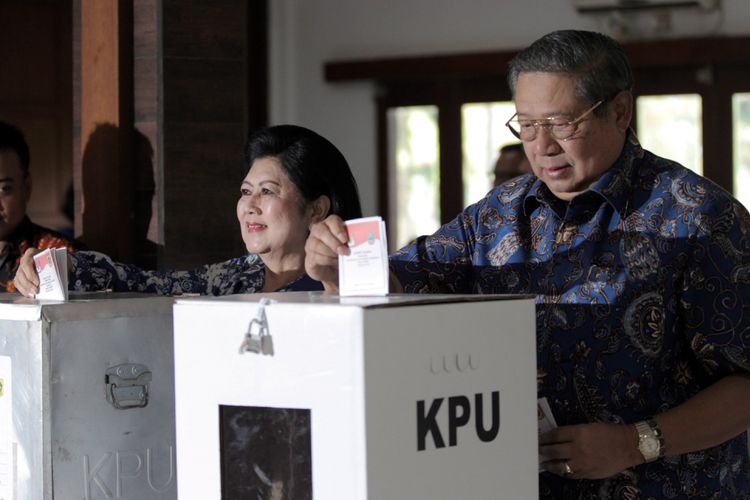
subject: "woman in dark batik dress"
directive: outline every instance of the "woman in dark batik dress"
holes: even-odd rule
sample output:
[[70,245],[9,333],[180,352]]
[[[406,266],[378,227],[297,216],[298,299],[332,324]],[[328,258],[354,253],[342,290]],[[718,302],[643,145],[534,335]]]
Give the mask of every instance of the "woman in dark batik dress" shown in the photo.
[[[357,187],[346,159],[331,142],[314,132],[300,126],[282,125],[265,128],[251,135],[247,142],[244,175],[237,204],[237,217],[248,254],[219,263],[206,265],[190,270],[145,270],[133,265],[115,262],[106,255],[96,252],[79,252],[70,256],[69,287],[71,291],[111,290],[117,292],[136,292],[166,295],[192,294],[211,295],[299,290],[321,290],[322,286],[304,273],[304,246],[310,225],[333,213],[344,219],[362,217]],[[16,288],[25,295],[33,297],[38,290],[38,281],[32,257],[36,250],[31,248],[25,253],[15,280]]]

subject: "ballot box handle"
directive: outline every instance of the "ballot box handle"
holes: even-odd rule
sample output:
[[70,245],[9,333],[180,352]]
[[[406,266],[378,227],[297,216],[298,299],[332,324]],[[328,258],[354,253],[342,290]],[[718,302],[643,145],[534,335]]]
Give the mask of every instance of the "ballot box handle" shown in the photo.
[[149,401],[149,384],[152,379],[152,373],[147,366],[141,364],[127,363],[108,368],[105,373],[105,383],[107,400],[117,409],[124,409],[141,408],[147,406]]
[[260,299],[256,313],[256,317],[252,318],[244,335],[239,350],[239,354],[250,353],[269,355],[274,355],[273,341],[269,327],[265,307],[276,301],[264,297]]

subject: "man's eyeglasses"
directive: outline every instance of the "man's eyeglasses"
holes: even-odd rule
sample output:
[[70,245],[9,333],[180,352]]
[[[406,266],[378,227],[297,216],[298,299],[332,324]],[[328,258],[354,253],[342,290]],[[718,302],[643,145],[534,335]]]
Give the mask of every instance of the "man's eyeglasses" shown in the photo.
[[606,100],[601,100],[585,111],[578,117],[572,120],[566,120],[559,117],[551,117],[539,119],[521,119],[517,118],[517,113],[512,116],[506,123],[506,125],[516,138],[526,142],[532,141],[536,138],[538,129],[541,127],[546,129],[554,139],[564,141],[572,137],[577,131],[580,123],[599,106]]

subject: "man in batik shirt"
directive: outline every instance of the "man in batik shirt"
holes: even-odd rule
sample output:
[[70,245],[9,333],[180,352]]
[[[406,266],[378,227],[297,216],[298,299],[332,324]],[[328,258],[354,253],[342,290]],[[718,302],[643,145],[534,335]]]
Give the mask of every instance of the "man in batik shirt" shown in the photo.
[[[750,422],[750,216],[729,193],[678,164],[643,151],[630,127],[633,109],[632,72],[622,48],[611,38],[592,32],[565,31],[548,34],[517,55],[508,69],[517,112],[507,124],[523,143],[534,172],[501,185],[431,236],[421,237],[392,256],[391,266],[407,293],[531,293],[536,295],[538,395],[546,398],[560,427],[540,437],[540,453],[548,459],[540,476],[540,497],[552,499],[750,498],[750,472],[746,429]],[[347,252],[345,228],[334,218],[314,226],[306,248],[308,273],[334,290],[337,276],[334,256]]]
[[66,247],[70,252],[79,248],[77,243],[57,232],[35,224],[27,217],[26,208],[31,195],[31,179],[29,171],[30,158],[28,145],[21,131],[11,124],[0,122],[0,285],[4,291],[14,292],[13,280],[20,258],[28,248],[33,247],[40,249]]

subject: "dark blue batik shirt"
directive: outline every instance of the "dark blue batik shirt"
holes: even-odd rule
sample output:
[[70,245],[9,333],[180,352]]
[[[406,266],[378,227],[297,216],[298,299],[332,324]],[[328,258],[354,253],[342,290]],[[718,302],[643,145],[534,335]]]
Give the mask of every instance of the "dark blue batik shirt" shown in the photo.
[[[206,265],[190,270],[145,270],[133,265],[115,262],[105,254],[91,251],[83,251],[70,254],[73,265],[69,277],[69,289],[73,291],[94,291],[110,289],[115,292],[133,292],[166,295],[196,294],[205,295],[224,295],[261,292],[265,281],[265,264],[257,254],[249,254],[219,263]],[[275,291],[314,291],[323,290],[322,284],[305,274],[299,278],[283,286]]]
[[[632,131],[617,162],[588,190],[567,203],[553,196],[544,183],[529,174],[504,183],[431,236],[420,238],[391,256],[391,265],[408,293],[529,293],[537,296],[538,396],[547,398],[559,426],[592,422],[633,423],[675,407],[728,374],[750,372],[750,218],[746,210],[723,189],[678,164],[642,150]],[[603,481],[565,479],[548,473],[539,474],[541,498],[609,498],[636,499],[659,498],[749,498],[750,490],[747,438],[745,433],[714,448],[642,464]]]

